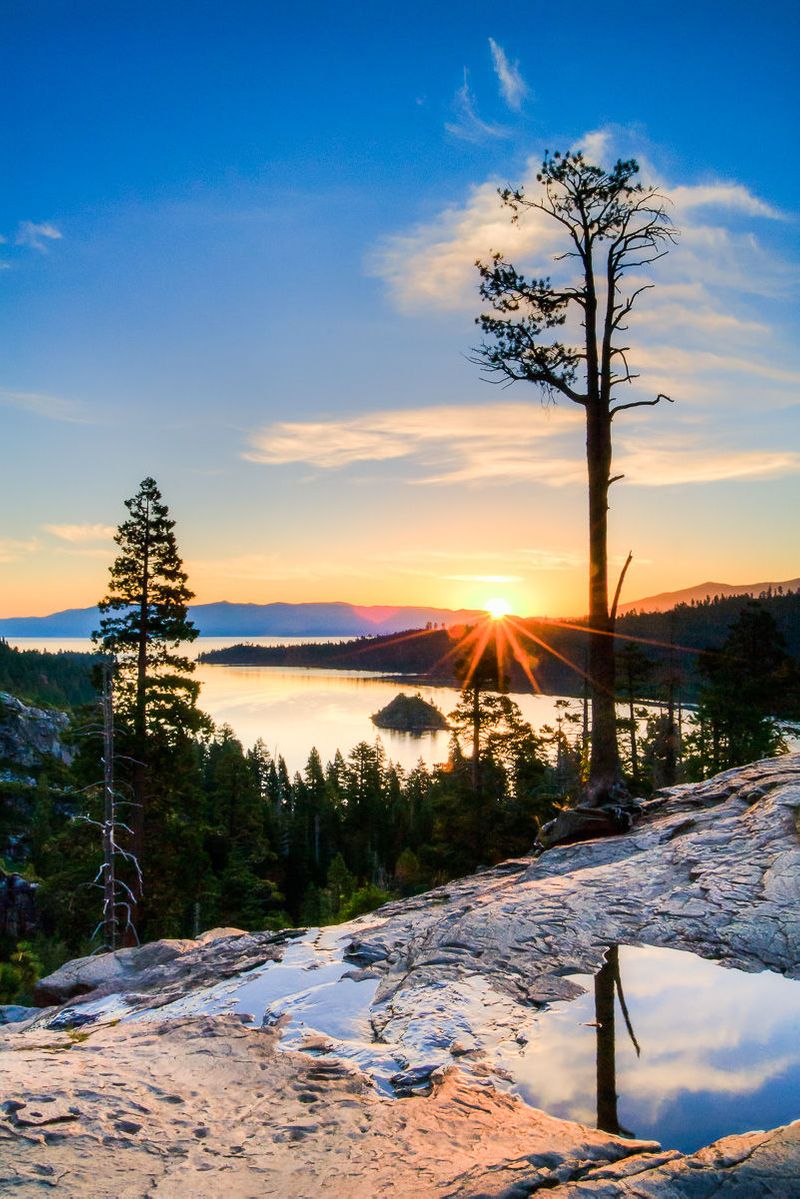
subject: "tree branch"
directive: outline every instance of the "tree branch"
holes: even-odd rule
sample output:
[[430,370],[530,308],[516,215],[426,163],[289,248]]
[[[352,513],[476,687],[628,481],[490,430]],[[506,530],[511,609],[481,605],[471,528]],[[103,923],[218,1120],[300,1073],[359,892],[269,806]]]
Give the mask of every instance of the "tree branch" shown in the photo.
[[611,409],[610,416],[612,418],[619,412],[630,409],[646,406],[656,406],[661,400],[665,400],[670,403],[676,402],[672,398],[663,393],[659,393],[655,399],[649,400],[642,400],[618,405]]
[[610,626],[613,633],[619,600],[627,571],[633,559],[632,551],[630,551],[623,566],[616,587],[612,604],[610,611]]

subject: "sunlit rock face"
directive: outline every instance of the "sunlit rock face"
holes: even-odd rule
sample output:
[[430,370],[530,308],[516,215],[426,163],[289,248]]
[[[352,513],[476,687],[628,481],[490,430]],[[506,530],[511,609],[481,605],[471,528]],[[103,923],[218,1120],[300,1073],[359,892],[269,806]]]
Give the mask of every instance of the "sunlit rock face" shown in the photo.
[[45,757],[51,756],[62,762],[69,763],[72,758],[72,751],[63,743],[62,738],[68,724],[68,716],[62,712],[29,706],[7,692],[0,692],[0,760],[4,760],[17,767],[30,767],[39,765]]
[[[641,1009],[657,960],[670,959],[693,1014],[685,1020],[677,1002],[672,1029],[685,1028],[683,1088],[689,1095],[699,1073],[723,1092],[729,1009],[716,1002],[716,1057],[697,1024],[706,970],[773,971],[777,987],[800,977],[800,840],[800,756],[794,755],[730,772],[699,786],[676,787],[650,801],[632,833],[548,851],[541,858],[514,861],[337,927],[243,936],[238,931],[152,959],[129,957],[90,991],[0,1037],[8,1070],[0,1189],[39,1195],[45,1167],[65,1195],[225,1195],[348,1196],[523,1196],[543,1190],[558,1196],[800,1196],[800,1124],[753,1133],[740,1128],[711,1147],[688,1153],[626,1136],[669,1065],[655,1043],[671,1032],[668,1003]],[[570,1066],[578,1096],[571,1120],[543,1113],[524,1100],[559,1107],[536,1053],[559,1019],[597,1047],[594,1065]],[[647,1092],[629,1115],[621,1044],[639,1044]],[[783,1067],[778,1048],[765,1068],[745,1053],[730,1066],[740,1084],[756,1086]],[[761,996],[748,999],[757,1020]],[[619,1005],[627,979],[626,1017]],[[608,1036],[616,1012],[616,1043]]]

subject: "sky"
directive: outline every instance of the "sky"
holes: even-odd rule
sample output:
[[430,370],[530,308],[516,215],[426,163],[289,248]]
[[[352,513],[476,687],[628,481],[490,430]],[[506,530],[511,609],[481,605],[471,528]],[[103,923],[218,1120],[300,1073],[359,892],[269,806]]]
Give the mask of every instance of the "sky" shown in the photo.
[[586,610],[586,507],[581,410],[567,402],[545,408],[534,386],[492,387],[469,358],[479,339],[476,259],[498,249],[537,274],[552,271],[553,235],[534,222],[511,227],[496,188],[534,182],[543,151],[579,147],[604,165],[631,154],[669,197],[680,241],[657,267],[629,333],[640,399],[666,391],[676,402],[625,414],[615,421],[615,483],[610,516],[612,571],[633,551],[624,600],[711,580],[731,583],[790,579],[800,574],[800,356],[797,340],[800,233],[796,150],[798,5],[776,0],[761,6],[721,0],[557,5],[540,2],[308,3],[301,7],[266,2],[6,0],[1,58],[0,201],[0,616],[27,615],[92,604],[103,595],[124,499],[153,474],[169,507],[197,601],[331,601],[476,607],[499,594],[520,614],[576,614]]

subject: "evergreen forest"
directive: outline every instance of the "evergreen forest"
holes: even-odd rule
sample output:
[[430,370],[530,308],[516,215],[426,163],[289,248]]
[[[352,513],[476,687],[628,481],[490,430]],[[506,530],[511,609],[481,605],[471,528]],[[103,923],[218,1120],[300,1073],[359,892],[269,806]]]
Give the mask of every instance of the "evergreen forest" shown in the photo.
[[[0,742],[0,850],[3,884],[0,935],[0,1002],[26,1001],[37,976],[72,956],[164,937],[190,937],[217,925],[259,930],[343,922],[380,905],[531,851],[541,825],[581,798],[592,739],[580,677],[552,688],[576,695],[558,701],[555,725],[533,730],[514,701],[515,663],[498,664],[483,639],[480,653],[452,653],[447,669],[462,698],[448,718],[452,736],[446,761],[405,771],[387,758],[379,739],[343,748],[325,763],[311,743],[305,768],[291,775],[282,757],[272,757],[263,740],[245,748],[228,726],[214,727],[203,711],[193,665],[182,648],[196,636],[186,613],[191,596],[168,513],[154,480],[145,480],[117,534],[118,552],[100,608],[95,654],[23,652],[0,642],[0,691],[41,708],[64,709],[69,715],[62,758],[47,755],[21,766],[8,737]],[[800,672],[796,636],[799,594],[721,599],[664,613],[620,617],[616,645],[617,745],[628,793],[644,799],[659,787],[697,778],[785,749],[786,721],[800,718]],[[368,652],[387,669],[422,675],[427,655],[454,639],[447,630],[427,629],[415,636],[266,651],[287,664],[306,664],[303,654],[314,651],[316,665],[364,665]],[[569,623],[549,623],[559,668],[584,632]],[[35,918],[26,925],[13,912],[12,890],[35,895]],[[537,654],[537,670],[547,671],[547,654]]]

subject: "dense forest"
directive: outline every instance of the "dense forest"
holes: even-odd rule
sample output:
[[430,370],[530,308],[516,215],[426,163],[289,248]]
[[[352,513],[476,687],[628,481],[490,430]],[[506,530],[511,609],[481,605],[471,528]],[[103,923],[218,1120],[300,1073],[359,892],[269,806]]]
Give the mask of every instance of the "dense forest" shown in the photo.
[[[294,775],[260,743],[245,749],[229,727],[214,728],[198,707],[190,662],[158,648],[162,673],[152,672],[145,725],[137,728],[138,679],[135,618],[121,585],[107,598],[98,646],[107,656],[17,651],[0,642],[0,688],[33,702],[69,709],[71,764],[46,758],[21,770],[11,757],[0,762],[0,881],[12,875],[36,885],[37,922],[24,936],[9,922],[0,933],[0,1002],[27,998],[34,977],[70,956],[102,947],[108,932],[102,873],[108,860],[109,675],[97,663],[116,661],[113,743],[117,888],[136,917],[129,930],[138,939],[191,935],[217,924],[254,929],[336,922],[532,849],[539,825],[580,797],[591,739],[581,698],[559,700],[555,725],[533,731],[504,687],[515,683],[512,662],[500,687],[495,658],[465,676],[465,656],[453,652],[453,633],[441,628],[347,643],[237,650],[246,659],[292,665],[317,665],[416,672],[463,685],[462,700],[447,717],[452,733],[447,761],[406,771],[387,760],[380,743],[362,743],[323,762],[310,744],[306,767]],[[618,737],[626,787],[635,795],[781,751],[783,740],[776,716],[800,716],[800,673],[797,660],[800,594],[727,598],[662,614],[628,614],[618,624]],[[571,625],[525,621],[560,654],[579,660],[582,631]],[[580,691],[565,663],[539,648],[535,671],[550,689]],[[166,637],[192,639],[181,598],[161,612]],[[645,697],[657,699],[661,708],[642,709]],[[698,703],[690,712],[683,706],[689,693]],[[120,925],[122,943],[132,941]]]
[[40,705],[68,708],[91,702],[97,695],[91,676],[94,658],[92,654],[61,651],[56,653],[17,649],[0,638],[0,691],[6,691],[27,702]]

